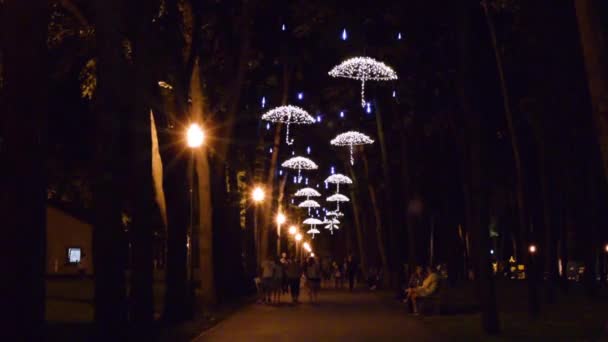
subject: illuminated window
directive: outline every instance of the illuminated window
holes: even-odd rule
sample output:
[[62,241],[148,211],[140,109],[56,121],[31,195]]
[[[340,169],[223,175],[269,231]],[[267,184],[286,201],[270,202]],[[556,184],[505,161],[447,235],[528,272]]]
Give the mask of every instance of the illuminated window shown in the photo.
[[67,262],[70,264],[79,264],[81,261],[82,253],[81,248],[77,247],[70,247],[68,248],[67,249]]

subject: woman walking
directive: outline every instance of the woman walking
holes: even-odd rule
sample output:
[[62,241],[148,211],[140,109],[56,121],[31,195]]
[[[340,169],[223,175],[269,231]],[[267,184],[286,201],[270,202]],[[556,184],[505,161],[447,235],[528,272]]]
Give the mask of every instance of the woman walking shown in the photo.
[[320,289],[321,283],[321,272],[319,263],[315,259],[314,257],[309,257],[306,268],[306,275],[309,292],[310,303],[315,303],[318,299],[318,294]]

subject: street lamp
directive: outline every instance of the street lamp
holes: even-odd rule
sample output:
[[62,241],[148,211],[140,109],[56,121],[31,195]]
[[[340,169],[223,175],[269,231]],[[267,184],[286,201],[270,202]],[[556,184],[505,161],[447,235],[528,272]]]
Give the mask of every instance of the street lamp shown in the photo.
[[293,236],[296,235],[297,231],[297,227],[292,225],[292,226],[289,227],[289,234]]
[[313,257],[314,259],[315,255],[314,252],[310,252],[310,257]]
[[255,249],[256,251],[256,268],[261,264],[260,239],[260,234],[258,230],[258,220],[259,212],[258,205],[264,201],[265,197],[265,193],[264,188],[258,185],[254,187],[251,197],[253,201],[256,206],[254,207],[253,228]]
[[188,147],[192,148],[196,148],[201,147],[203,143],[205,138],[205,135],[202,129],[198,124],[194,123],[192,124],[191,124],[187,130],[186,134],[187,142]]
[[529,247],[529,251],[531,254],[535,254],[537,250],[536,246],[533,244],[532,243]]
[[299,246],[301,241],[303,238],[302,234],[298,233],[297,232],[295,236],[296,244],[296,259],[300,259],[300,246]]
[[260,186],[256,186],[253,191],[252,194],[252,198],[255,203],[261,203],[265,198],[265,194],[264,190]]
[[190,165],[191,163],[190,180],[190,225],[187,240],[187,253],[188,273],[189,271],[188,277],[190,289],[190,295],[194,297],[194,267],[192,247],[193,246],[194,220],[193,197],[194,191],[193,191],[195,172],[195,155],[194,150],[201,147],[203,145],[205,137],[203,130],[198,124],[192,123],[188,128],[186,132],[186,139],[187,145],[191,150]]
[[281,257],[279,256],[281,255],[280,244],[281,246],[280,239],[281,225],[285,223],[286,222],[286,218],[284,214],[280,212],[279,212],[276,217],[277,227],[277,256]]

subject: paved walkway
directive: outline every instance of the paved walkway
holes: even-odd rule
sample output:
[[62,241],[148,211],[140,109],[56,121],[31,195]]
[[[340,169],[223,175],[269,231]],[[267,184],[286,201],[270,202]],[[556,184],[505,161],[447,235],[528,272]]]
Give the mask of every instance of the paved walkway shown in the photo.
[[353,293],[322,290],[318,304],[313,305],[309,304],[307,295],[304,291],[303,303],[296,306],[287,305],[273,306],[254,304],[244,308],[200,336],[194,341],[344,341],[436,341],[441,339],[436,335],[416,317],[408,315],[402,306],[391,300],[389,295],[364,292]]

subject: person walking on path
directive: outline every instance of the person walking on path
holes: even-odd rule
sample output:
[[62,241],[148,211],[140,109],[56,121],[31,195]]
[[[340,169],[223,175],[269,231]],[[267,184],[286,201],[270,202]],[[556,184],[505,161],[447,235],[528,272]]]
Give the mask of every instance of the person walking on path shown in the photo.
[[342,270],[339,264],[335,261],[334,261],[332,265],[333,273],[335,284],[335,289],[342,289],[343,287],[343,277]]
[[283,276],[281,282],[281,293],[283,294],[287,294],[289,289],[289,284],[288,279],[286,275],[286,269],[289,261],[286,253],[282,253],[281,256],[280,263],[283,269]]
[[315,259],[314,257],[310,257],[307,263],[306,270],[307,286],[308,284],[310,302],[315,303],[318,299],[318,294],[320,289],[321,283],[321,271],[319,263]]
[[300,265],[296,259],[293,258],[288,261],[286,269],[286,276],[287,277],[292,299],[292,303],[297,304],[299,299],[300,287],[300,280],[302,272]]
[[349,291],[352,292],[354,288],[354,283],[357,272],[357,266],[352,255],[349,255],[346,262],[346,269],[345,271],[347,275],[349,283]]
[[262,262],[261,267],[261,283],[263,295],[263,302],[269,304],[271,303],[271,296],[273,289],[273,282],[275,267],[275,262],[269,258]]
[[282,285],[284,277],[284,265],[278,257],[274,264],[274,268],[272,284],[274,301],[276,304],[280,304],[281,300],[282,290]]

